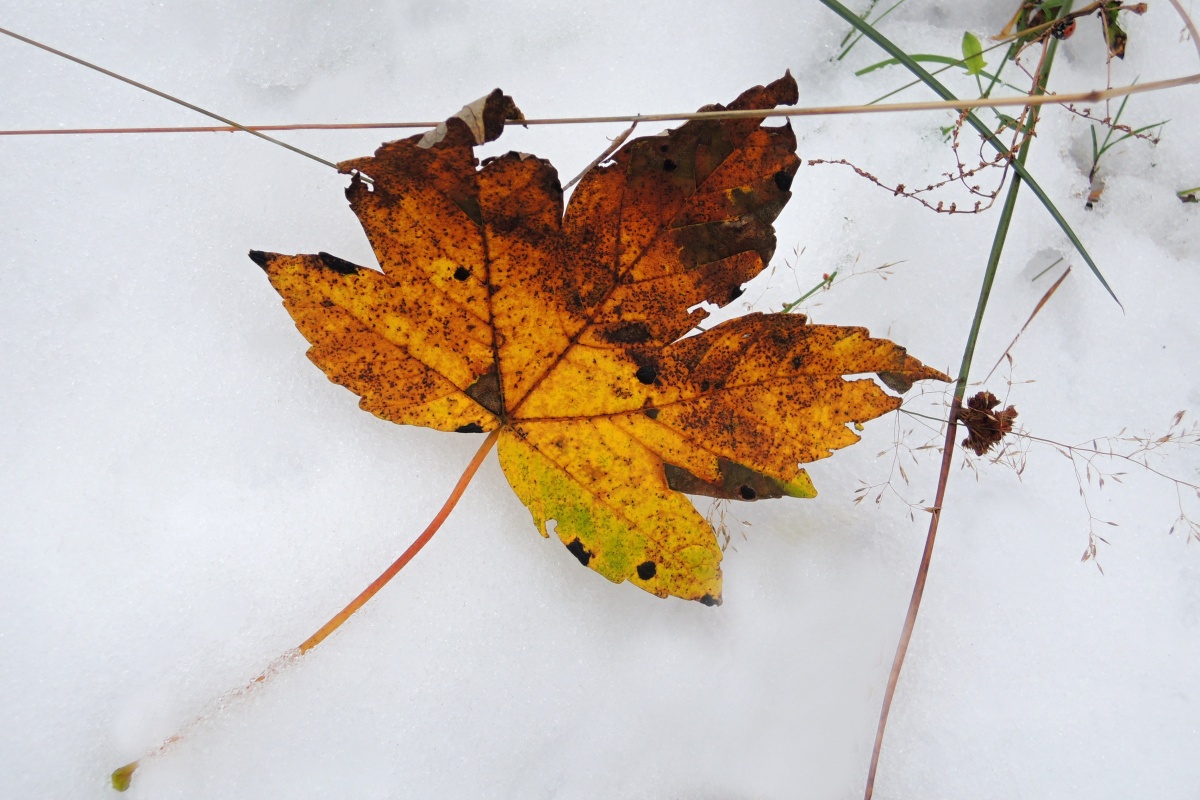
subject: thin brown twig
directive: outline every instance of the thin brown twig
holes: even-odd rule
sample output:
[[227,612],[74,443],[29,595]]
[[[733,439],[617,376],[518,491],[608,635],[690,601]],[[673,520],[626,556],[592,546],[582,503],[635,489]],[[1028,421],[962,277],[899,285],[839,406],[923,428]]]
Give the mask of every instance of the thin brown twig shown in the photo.
[[309,152],[263,133],[177,97],[90,62],[4,28],[0,28],[0,33],[80,65],[184,107],[188,109],[226,124],[230,130],[240,130],[329,167],[337,169],[336,164]]
[[[1200,83],[1200,73],[1175,78],[1086,92],[1002,98],[956,99],[951,101],[933,101],[887,104],[757,109],[629,115],[527,119],[504,123],[523,126],[538,125],[629,123],[638,122],[797,117],[887,113],[938,110],[960,111],[966,109],[1038,106],[1071,103],[1094,103],[1113,98]],[[434,128],[442,122],[416,121],[411,122],[353,123],[337,124],[311,123],[287,125],[246,125],[235,127],[216,126],[149,128],[30,129],[0,131],[0,135],[57,135],[119,133],[275,131],[284,130],[343,130],[397,128]]]
[[1183,8],[1179,0],[1169,0],[1169,1],[1183,21],[1190,34],[1198,55],[1200,57],[1200,33],[1191,17]]
[[626,140],[633,132],[637,125],[636,120],[624,131],[611,141],[610,145],[595,159],[591,162],[577,175],[561,188],[564,192],[579,181],[590,171],[614,153]]
[[928,508],[931,518],[924,548],[904,624],[890,671],[867,779],[866,800],[871,800],[887,721],[903,663],[913,632],[930,565],[955,448],[958,415],[961,409],[961,399],[956,395],[952,402],[943,449],[939,478],[933,506]]
[[1036,316],[1072,271],[1070,266],[1064,272],[1046,292],[1036,305],[1026,321],[992,368],[982,382],[986,384],[999,366],[1007,356]]
[[1169,481],[1177,485],[1191,488],[1200,491],[1200,485],[1172,476],[1153,467],[1143,460],[1139,460],[1139,456],[1144,457],[1148,451],[1144,446],[1140,452],[1132,454],[1119,453],[1112,450],[1104,450],[1076,445],[1070,445],[1022,432],[1013,432],[1013,435],[1059,448],[1067,454],[1074,453],[1084,453],[1092,456],[1122,459],[1138,466],[1157,476]]

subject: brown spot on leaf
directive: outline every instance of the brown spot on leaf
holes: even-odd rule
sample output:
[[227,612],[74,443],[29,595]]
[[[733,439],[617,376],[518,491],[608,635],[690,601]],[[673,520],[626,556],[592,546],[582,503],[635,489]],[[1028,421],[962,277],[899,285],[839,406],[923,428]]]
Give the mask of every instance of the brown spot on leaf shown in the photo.
[[587,550],[582,543],[579,538],[575,538],[570,543],[566,545],[567,549],[579,560],[582,565],[587,566],[594,554]]
[[912,388],[913,382],[909,377],[902,373],[896,372],[881,372],[877,375],[883,383],[891,389],[900,394],[905,394]]
[[456,428],[455,432],[464,433],[479,433],[484,432],[482,427],[477,423],[469,423]]
[[664,472],[669,488],[687,494],[707,496],[722,499],[750,501],[788,496],[784,484],[776,479],[724,458],[718,458],[719,479],[714,482],[703,480],[686,469],[664,462]]
[[617,344],[641,344],[651,339],[651,333],[646,323],[639,321],[634,321],[620,324],[606,331],[602,335],[607,341]]
[[645,364],[636,371],[635,376],[640,383],[647,385],[653,384],[657,378],[658,372],[655,366],[651,364]]
[[503,401],[498,374],[494,366],[489,371],[479,378],[471,385],[464,390],[466,394],[486,409],[499,417],[503,418]]
[[464,281],[468,279],[471,274],[470,270],[465,267],[460,265],[456,269],[453,275],[453,278],[458,281]]
[[639,578],[643,580],[651,580],[656,574],[656,565],[654,561],[650,561],[648,560],[638,565],[636,569]]
[[353,274],[364,268],[345,260],[337,257],[325,252],[320,252],[318,255],[322,265],[326,268],[342,274]]

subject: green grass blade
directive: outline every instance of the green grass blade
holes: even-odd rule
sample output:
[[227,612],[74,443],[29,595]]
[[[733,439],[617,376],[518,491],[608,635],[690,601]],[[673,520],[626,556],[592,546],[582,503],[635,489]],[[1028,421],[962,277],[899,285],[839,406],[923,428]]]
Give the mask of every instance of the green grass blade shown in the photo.
[[[1001,47],[1007,47],[1008,51],[997,67],[994,75],[985,73],[989,79],[989,86],[980,93],[982,97],[990,96],[993,89],[999,84],[1021,93],[1023,89],[1002,80],[1000,76],[1006,65],[1011,62],[1013,54],[1017,47],[1013,44],[1006,45],[1002,43],[987,48],[983,51],[985,54]],[[871,101],[866,105],[873,105],[916,85],[922,82],[914,79],[913,81],[897,88]],[[894,59],[887,59],[871,67],[876,68],[891,65],[897,65],[901,63]],[[953,65],[948,64],[930,73],[936,76],[960,63],[956,61]],[[862,70],[855,75],[861,75],[870,70]],[[994,110],[997,115],[1004,119],[998,110]]]
[[[961,67],[967,70],[968,64],[964,59],[932,54],[913,54],[912,59],[917,62],[936,63],[946,65],[950,67]],[[855,72],[855,76],[862,76],[882,68],[900,65],[899,61],[893,58],[881,61],[863,68]],[[977,74],[995,82],[999,82],[999,76],[981,69]]]
[[[860,31],[869,39],[904,66],[944,100],[951,101],[959,99],[946,87],[892,42],[867,23],[856,16],[837,0],[819,0],[828,8]],[[1119,305],[1123,307],[1083,244],[1049,197],[1017,158],[1010,162],[1015,172],[1028,186],[1068,238],[1100,283]],[[1008,152],[1003,144],[987,126],[973,113],[967,113],[967,121],[1000,153]],[[1037,94],[1043,93],[1039,87]]]
[[[1006,241],[1017,199],[1023,180],[1019,173],[1010,183],[1001,212],[987,264],[974,316],[957,378],[955,397],[960,403],[965,395],[970,370],[983,318]],[[1037,86],[1044,86],[1051,70],[1057,48],[1058,39],[1051,39],[1048,46],[1046,56],[1037,75]],[[1034,137],[1027,137],[1020,146],[1014,162],[1023,168]],[[1040,108],[1035,106],[1030,113],[1030,127],[1035,127]],[[1061,10],[1063,14],[1069,11],[1069,4]]]
[[[853,48],[863,37],[860,29],[855,36],[855,30],[851,30],[843,41],[844,50],[838,55],[836,60],[840,61],[846,57]],[[875,23],[882,21],[885,17],[898,7],[903,4],[906,0],[898,0],[893,5],[886,10],[875,19]],[[868,25],[872,25],[867,20],[871,12],[877,4],[876,0],[873,0],[869,8],[858,18]],[[845,43],[853,36],[853,40],[847,44]]]

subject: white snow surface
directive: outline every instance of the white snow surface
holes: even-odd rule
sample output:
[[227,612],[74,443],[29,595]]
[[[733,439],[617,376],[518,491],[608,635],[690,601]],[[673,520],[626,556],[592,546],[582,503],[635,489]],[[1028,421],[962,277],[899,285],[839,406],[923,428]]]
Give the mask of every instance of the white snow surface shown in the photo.
[[[331,254],[369,265],[374,257],[342,194],[346,176],[242,134],[4,137],[0,290],[0,679],[2,795],[17,798],[109,798],[108,773],[201,717],[174,748],[143,763],[130,798],[852,798],[861,795],[883,688],[929,520],[891,495],[853,505],[856,487],[888,481],[894,437],[916,448],[938,437],[917,418],[891,416],[868,424],[862,442],[808,468],[821,496],[733,506],[722,608],[659,598],[584,570],[556,540],[540,538],[491,455],[450,520],[413,564],[334,637],[246,698],[228,695],[305,638],[388,565],[435,513],[482,438],[391,425],[368,414],[305,359],[305,344],[247,250]],[[1179,512],[1174,485],[1126,463],[1098,464],[1126,477],[1085,494],[1103,536],[1099,564],[1080,563],[1090,523],[1073,466],[1047,446],[1030,444],[1025,471],[956,456],[925,600],[887,731],[877,798],[1195,797],[1200,784],[1200,545],[1169,529]],[[866,102],[909,80],[899,68],[852,75],[883,56],[867,42],[833,62],[845,25],[816,2],[517,3],[239,0],[235,2],[31,2],[6,9],[0,24],[246,123],[440,120],[499,85],[532,117],[688,111],[793,71],[806,106]],[[1023,191],[985,320],[973,377],[986,375],[1064,264],[1074,270],[986,387],[1016,405],[1028,433],[1070,444],[1122,431],[1163,433],[1178,410],[1200,417],[1200,206],[1180,203],[1173,192],[1200,183],[1200,95],[1195,87],[1132,98],[1124,119],[1135,126],[1168,119],[1160,145],[1129,141],[1105,157],[1102,202],[1085,211],[1089,122],[1059,109],[1047,110],[1028,165],[1094,255],[1125,309],[1108,297],[1032,194]],[[777,310],[836,268],[863,273],[806,303],[815,323],[864,325],[950,373],[957,371],[998,213],[941,217],[835,166],[803,166],[779,222],[776,260],[729,310]],[[193,113],[10,39],[0,40],[3,128],[208,124]],[[892,185],[924,186],[955,165],[939,131],[953,116],[930,112],[795,120],[802,158],[846,158]],[[963,30],[994,35],[1016,4],[908,2],[881,27],[910,52],[956,54]],[[1113,85],[1197,72],[1197,53],[1167,2],[1152,0],[1147,15],[1129,20],[1129,57],[1110,68]],[[581,170],[624,125],[511,128],[484,155],[515,149],[550,158],[566,179]],[[1107,79],[1100,28],[1087,18],[1061,47],[1051,83],[1057,92],[1102,87]],[[286,133],[285,139],[334,161],[363,155],[405,131]],[[932,503],[939,456],[925,449],[891,480],[912,503]],[[1166,474],[1200,483],[1200,459],[1185,450],[1153,463]],[[915,412],[944,415],[947,396],[937,390],[908,403]],[[947,72],[957,92],[971,94],[975,81]],[[967,161],[980,147],[963,133]],[[898,99],[930,99],[919,86]],[[896,261],[886,281],[871,271]]]

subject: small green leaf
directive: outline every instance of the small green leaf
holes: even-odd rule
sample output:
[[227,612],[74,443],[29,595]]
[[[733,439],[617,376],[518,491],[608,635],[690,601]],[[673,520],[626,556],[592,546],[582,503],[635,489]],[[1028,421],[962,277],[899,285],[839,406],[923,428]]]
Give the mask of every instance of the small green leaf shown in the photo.
[[962,45],[963,58],[969,75],[979,75],[987,65],[982,56],[982,47],[978,37],[968,31],[963,34]]

